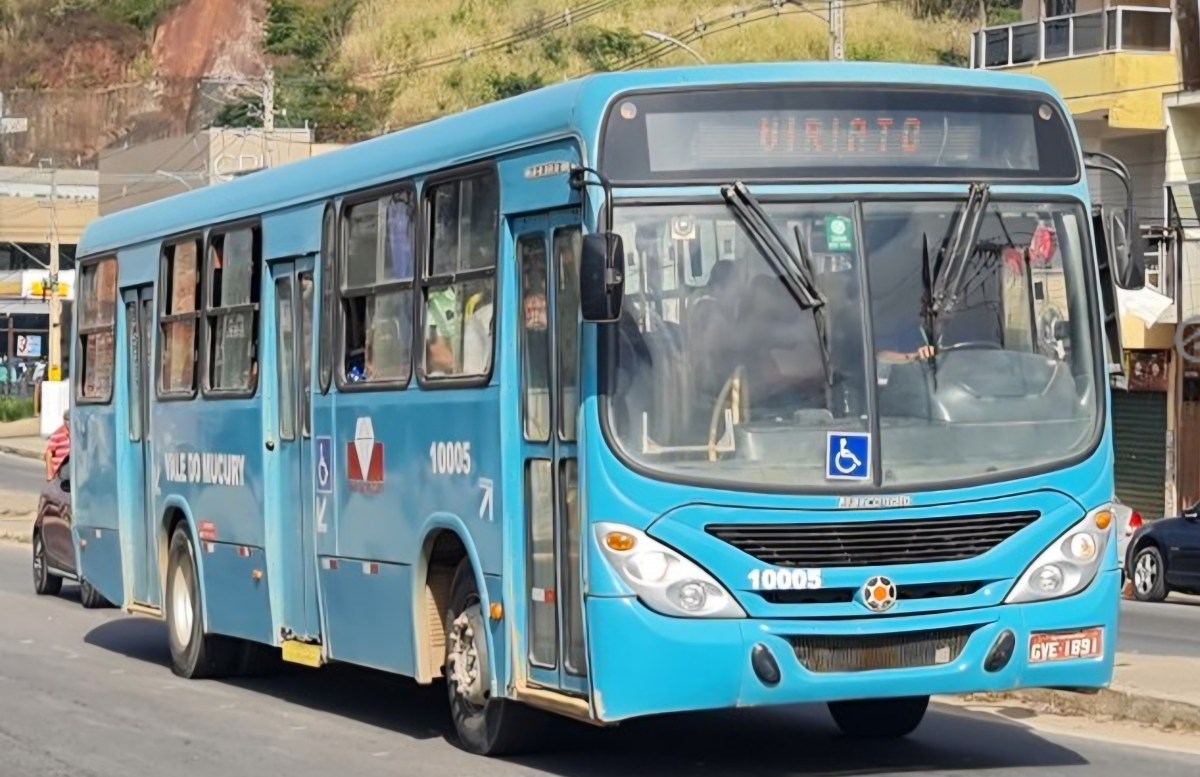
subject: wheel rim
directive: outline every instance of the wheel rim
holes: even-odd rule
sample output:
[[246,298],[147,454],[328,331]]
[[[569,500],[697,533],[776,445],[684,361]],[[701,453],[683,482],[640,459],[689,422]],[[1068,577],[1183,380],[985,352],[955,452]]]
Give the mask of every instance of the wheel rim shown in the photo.
[[40,536],[36,536],[34,542],[33,565],[33,571],[35,583],[39,585],[43,583],[46,572],[44,553],[44,546]]
[[471,616],[479,611],[479,605],[475,604],[468,608],[458,615],[452,623],[449,638],[449,653],[447,662],[448,682],[455,696],[476,709],[483,707],[485,703],[484,673],[476,640],[484,637],[476,626],[480,621]]
[[190,592],[187,579],[183,572],[182,566],[177,566],[173,573],[171,607],[172,605],[172,626],[177,643],[186,648],[190,642],[193,624],[194,614]]
[[1157,560],[1149,553],[1144,553],[1138,559],[1135,567],[1134,580],[1136,590],[1143,595],[1149,594],[1156,584],[1159,570]]

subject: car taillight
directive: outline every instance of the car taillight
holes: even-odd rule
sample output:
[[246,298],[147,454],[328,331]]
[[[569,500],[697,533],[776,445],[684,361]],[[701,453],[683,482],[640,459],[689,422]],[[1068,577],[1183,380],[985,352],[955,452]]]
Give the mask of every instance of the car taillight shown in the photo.
[[1143,522],[1141,515],[1137,511],[1133,511],[1132,513],[1125,532],[1127,536],[1130,535],[1142,526]]

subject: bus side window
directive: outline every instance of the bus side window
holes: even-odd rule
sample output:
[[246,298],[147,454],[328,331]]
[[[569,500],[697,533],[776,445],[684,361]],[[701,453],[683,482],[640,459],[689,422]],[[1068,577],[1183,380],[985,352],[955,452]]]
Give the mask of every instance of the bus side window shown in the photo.
[[490,374],[493,354],[495,276],[499,218],[499,184],[492,171],[430,186],[427,195],[431,213],[429,249],[425,270],[422,332],[425,344],[425,374],[428,379],[482,377]]
[[191,396],[195,393],[200,288],[199,261],[201,246],[199,240],[189,240],[164,247],[160,323],[161,334],[159,341],[161,371],[158,383],[160,395]]
[[79,337],[78,350],[82,364],[76,383],[77,399],[87,402],[108,402],[112,400],[114,374],[117,283],[117,260],[113,255],[81,268],[82,292],[79,296]]
[[518,243],[518,255],[521,279],[521,320],[522,386],[525,410],[524,418],[525,438],[532,442],[548,442],[550,432],[550,359],[547,311],[546,280],[548,276],[545,236],[540,232],[520,236]]
[[354,205],[346,209],[346,255],[343,263],[342,296],[345,313],[345,381],[350,382],[391,382],[407,384],[411,371],[411,339],[415,237],[415,201],[410,187],[383,197]]
[[243,228],[210,237],[208,294],[205,301],[207,323],[206,340],[209,358],[206,391],[243,393],[256,391],[258,350],[258,324],[261,282],[261,231],[257,228]]

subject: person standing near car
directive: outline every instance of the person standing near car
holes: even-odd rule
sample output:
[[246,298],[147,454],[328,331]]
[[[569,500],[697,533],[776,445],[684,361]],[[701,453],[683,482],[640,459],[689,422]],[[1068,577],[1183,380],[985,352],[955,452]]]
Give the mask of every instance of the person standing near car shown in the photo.
[[70,445],[69,409],[63,413],[63,423],[49,438],[44,455],[44,459],[46,467],[46,480],[50,481],[57,477],[64,462],[69,455]]

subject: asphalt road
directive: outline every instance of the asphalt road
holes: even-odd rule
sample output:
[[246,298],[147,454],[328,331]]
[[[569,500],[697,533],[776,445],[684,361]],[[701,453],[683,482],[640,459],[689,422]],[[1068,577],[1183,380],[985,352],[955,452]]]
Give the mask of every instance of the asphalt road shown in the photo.
[[1129,601],[1122,601],[1119,625],[1118,649],[1127,652],[1151,655],[1167,655],[1200,657],[1200,598],[1173,594],[1164,603],[1148,603]]
[[0,491],[24,491],[37,495],[45,484],[45,467],[42,462],[6,454],[0,454]]
[[231,682],[186,682],[171,675],[163,624],[115,612],[82,610],[74,587],[66,587],[62,598],[38,599],[29,591],[26,546],[0,545],[0,777],[128,777],[135,774],[187,773],[190,777],[230,777],[285,772],[293,777],[327,777],[331,774],[398,777],[518,777],[541,775],[576,777],[703,775],[786,776],[817,774],[1043,776],[1127,777],[1134,773],[1195,777],[1197,756],[1035,731],[1024,724],[938,707],[910,741],[864,747],[838,737],[823,707],[806,707],[660,718],[602,731],[563,723],[549,752],[515,761],[480,759],[463,753],[451,744],[441,687],[421,688],[401,679],[349,668],[285,669],[275,677]]

